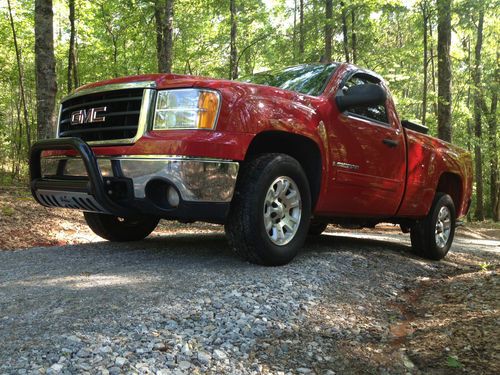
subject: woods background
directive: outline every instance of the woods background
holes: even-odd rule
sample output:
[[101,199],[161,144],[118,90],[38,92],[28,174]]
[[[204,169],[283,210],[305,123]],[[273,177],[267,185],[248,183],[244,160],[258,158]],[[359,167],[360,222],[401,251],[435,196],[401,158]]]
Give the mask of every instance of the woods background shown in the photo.
[[28,149],[35,139],[55,136],[56,102],[82,84],[114,77],[160,71],[235,79],[254,72],[308,62],[347,61],[375,71],[387,80],[397,103],[400,117],[419,121],[429,127],[431,134],[459,145],[472,152],[475,162],[475,187],[473,203],[469,219],[499,218],[498,117],[500,9],[498,1],[484,0],[344,0],[95,0],[3,0],[0,4],[0,185],[23,184],[27,181]]

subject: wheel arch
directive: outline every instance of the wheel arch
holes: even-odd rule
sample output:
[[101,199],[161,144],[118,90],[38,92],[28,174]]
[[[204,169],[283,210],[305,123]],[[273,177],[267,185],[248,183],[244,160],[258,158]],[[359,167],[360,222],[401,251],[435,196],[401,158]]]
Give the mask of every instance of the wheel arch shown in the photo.
[[281,131],[265,131],[256,135],[251,142],[247,150],[245,157],[245,161],[251,160],[257,155],[268,153],[281,153],[286,154],[296,159],[301,165],[307,177],[310,186],[311,194],[311,206],[313,210],[319,197],[321,187],[323,162],[320,147],[313,139],[305,136]]
[[456,215],[458,216],[461,211],[462,198],[463,194],[462,180],[459,175],[451,172],[443,172],[440,177],[436,189],[436,193],[444,193],[450,195],[451,199],[452,199],[455,206]]

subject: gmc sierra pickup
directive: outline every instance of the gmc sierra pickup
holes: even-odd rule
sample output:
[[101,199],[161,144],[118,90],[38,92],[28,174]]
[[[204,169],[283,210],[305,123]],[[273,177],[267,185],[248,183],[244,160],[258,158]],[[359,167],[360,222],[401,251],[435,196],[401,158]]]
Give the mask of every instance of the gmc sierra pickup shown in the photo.
[[471,156],[462,149],[427,135],[427,129],[417,124],[400,120],[388,89],[382,78],[372,72],[347,64],[309,64],[256,74],[239,81],[231,81],[171,74],[154,74],[121,78],[85,85],[62,100],[56,138],[37,142],[32,146],[30,165],[32,195],[43,206],[82,210],[87,223],[96,234],[110,241],[130,241],[143,239],[154,230],[160,219],[177,220],[184,222],[203,221],[223,224],[231,247],[246,260],[263,265],[282,265],[292,260],[308,235],[318,235],[331,223],[372,227],[381,221],[399,224],[404,232],[410,232],[413,252],[423,257],[438,260],[446,255],[453,241],[456,219],[468,212],[472,187]]

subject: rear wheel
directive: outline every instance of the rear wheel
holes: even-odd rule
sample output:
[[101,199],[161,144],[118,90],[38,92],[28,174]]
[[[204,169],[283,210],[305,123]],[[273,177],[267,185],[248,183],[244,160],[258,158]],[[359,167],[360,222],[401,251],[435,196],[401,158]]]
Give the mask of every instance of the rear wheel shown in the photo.
[[283,265],[291,261],[295,256],[305,240],[310,217],[311,201],[308,181],[300,164],[293,158],[284,154],[264,154],[247,163],[242,167],[226,224],[225,229],[230,244],[237,254],[249,261],[254,263],[271,266]]
[[98,213],[84,212],[85,219],[88,225],[93,232],[106,240],[120,242],[141,240],[148,236],[156,227],[159,221],[159,218],[148,216],[120,217],[112,215]]
[[449,195],[442,193],[437,193],[430,211],[426,218],[414,225],[411,229],[411,242],[414,253],[425,258],[435,260],[439,260],[445,257],[449,250],[453,241],[455,231],[456,217],[455,207],[453,201]]

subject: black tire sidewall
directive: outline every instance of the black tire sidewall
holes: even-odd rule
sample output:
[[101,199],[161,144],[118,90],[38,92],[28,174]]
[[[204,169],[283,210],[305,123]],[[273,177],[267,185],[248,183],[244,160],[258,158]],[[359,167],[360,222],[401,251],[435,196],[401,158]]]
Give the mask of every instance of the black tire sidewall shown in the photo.
[[[254,245],[255,251],[264,264],[280,265],[285,264],[295,257],[306,238],[310,216],[311,206],[310,191],[308,181],[299,163],[290,157],[280,155],[273,159],[262,171],[258,180],[255,181],[256,185],[257,197],[248,197],[253,201],[251,219],[252,227],[258,229],[258,236],[254,237],[255,244]],[[273,243],[270,239],[265,229],[263,213],[265,198],[269,188],[274,181],[281,176],[288,177],[292,179],[297,186],[301,197],[302,207],[301,217],[298,230],[292,240],[285,245],[280,246]]]
[[[424,249],[424,256],[430,259],[439,260],[445,257],[451,246],[454,238],[456,219],[456,213],[453,201],[449,195],[445,194],[440,194],[436,196],[431,213],[426,224],[427,244],[426,249]],[[435,231],[437,221],[440,210],[445,206],[450,210],[450,219],[451,223],[450,234],[447,242],[444,247],[439,247],[436,242]]]

